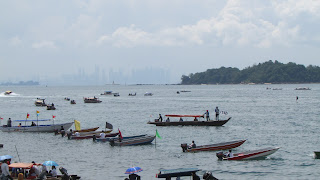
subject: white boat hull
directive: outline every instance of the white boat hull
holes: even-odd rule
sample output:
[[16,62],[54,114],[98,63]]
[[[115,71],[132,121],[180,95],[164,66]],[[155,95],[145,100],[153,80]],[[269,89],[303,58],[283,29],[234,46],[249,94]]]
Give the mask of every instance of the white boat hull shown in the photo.
[[60,130],[62,125],[65,130],[66,130],[70,128],[73,124],[73,122],[69,122],[71,123],[53,124],[47,125],[29,126],[24,126],[20,127],[16,126],[10,127],[1,126],[0,129],[1,131],[6,132],[53,132],[57,129]]

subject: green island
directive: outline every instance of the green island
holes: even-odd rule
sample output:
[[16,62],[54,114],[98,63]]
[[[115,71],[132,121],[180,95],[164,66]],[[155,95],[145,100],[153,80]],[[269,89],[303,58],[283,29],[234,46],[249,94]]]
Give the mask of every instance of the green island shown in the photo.
[[263,63],[260,63],[256,65],[250,66],[241,70],[237,68],[227,67],[221,67],[217,69],[209,69],[204,72],[192,73],[187,76],[182,74],[181,81],[181,85],[202,84],[242,84],[254,83],[258,84],[267,83],[274,83],[278,84],[283,83],[320,83],[320,67],[318,66],[310,65],[306,67],[302,65],[291,62],[284,64],[280,62],[270,60]]

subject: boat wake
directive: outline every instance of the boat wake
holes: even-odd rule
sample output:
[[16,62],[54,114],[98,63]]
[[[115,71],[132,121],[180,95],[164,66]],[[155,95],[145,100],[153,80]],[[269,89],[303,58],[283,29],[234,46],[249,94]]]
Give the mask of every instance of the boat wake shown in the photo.
[[6,96],[5,92],[1,92],[0,95],[0,97],[14,97],[12,96],[16,97],[14,96],[19,96],[21,95],[13,92],[11,94],[7,95]]

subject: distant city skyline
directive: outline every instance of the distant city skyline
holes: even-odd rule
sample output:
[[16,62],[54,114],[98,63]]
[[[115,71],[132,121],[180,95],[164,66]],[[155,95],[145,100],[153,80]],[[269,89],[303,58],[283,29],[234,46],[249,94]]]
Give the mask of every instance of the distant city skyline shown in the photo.
[[[75,78],[81,83],[87,78],[90,83],[101,83],[105,80],[107,84],[114,79],[123,83],[179,83],[182,75],[205,71],[209,69],[223,67],[235,67],[240,69],[270,60],[277,60],[283,63],[293,62],[299,64],[320,66],[319,56],[320,38],[320,1],[308,0],[272,0],[268,1],[246,0],[191,0],[187,1],[175,0],[150,0],[130,1],[126,0],[108,1],[95,0],[79,1],[39,1],[33,0],[27,1],[12,0],[8,1],[0,1],[0,37],[0,82],[37,80],[41,82],[60,83],[66,81],[73,83]],[[94,72],[99,71],[98,77]]]
[[[128,85],[133,84],[171,84],[170,79],[170,72],[167,70],[159,68],[149,68],[133,70],[129,74],[121,71],[116,71],[111,68],[107,72],[105,69],[101,69],[96,65],[93,72],[88,72],[83,68],[78,68],[78,71],[74,73],[64,74],[59,77],[53,78],[43,78],[38,77],[34,80],[38,81],[42,85],[98,85],[115,84],[119,84],[123,85],[128,84]],[[181,82],[176,82],[179,83]]]

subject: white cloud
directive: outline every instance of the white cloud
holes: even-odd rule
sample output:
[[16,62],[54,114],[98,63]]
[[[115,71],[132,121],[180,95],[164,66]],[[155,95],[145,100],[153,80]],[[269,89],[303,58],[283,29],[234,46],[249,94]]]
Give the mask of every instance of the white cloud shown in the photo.
[[48,49],[55,49],[57,48],[54,43],[55,42],[49,41],[43,41],[41,42],[37,42],[32,44],[32,48],[39,49],[45,48]]
[[22,44],[22,40],[17,36],[14,37],[9,40],[9,45],[14,47],[17,46],[21,45]]
[[[199,20],[197,23],[184,25],[177,27],[167,27],[154,32],[148,32],[138,28],[134,25],[127,27],[121,27],[117,29],[110,35],[103,35],[98,40],[99,44],[108,42],[117,47],[131,47],[143,45],[156,46],[181,46],[211,44],[226,46],[249,46],[263,48],[268,48],[274,45],[290,46],[302,39],[301,28],[299,25],[293,23],[289,24],[283,17],[277,19],[277,11],[281,9],[282,6],[288,5],[285,11],[295,10],[297,7],[293,5],[293,1],[288,1],[285,3],[276,4],[271,2],[267,3],[257,3],[254,1],[248,1],[230,0],[217,16],[211,18]],[[313,13],[317,8],[319,3],[311,3],[317,6],[313,9],[312,6],[306,6],[299,11],[300,13],[306,11]],[[276,19],[272,21],[268,19],[265,15],[268,14],[272,15],[274,12],[276,15]],[[276,7],[276,12],[268,11],[274,7]],[[302,3],[301,0],[298,4]]]

